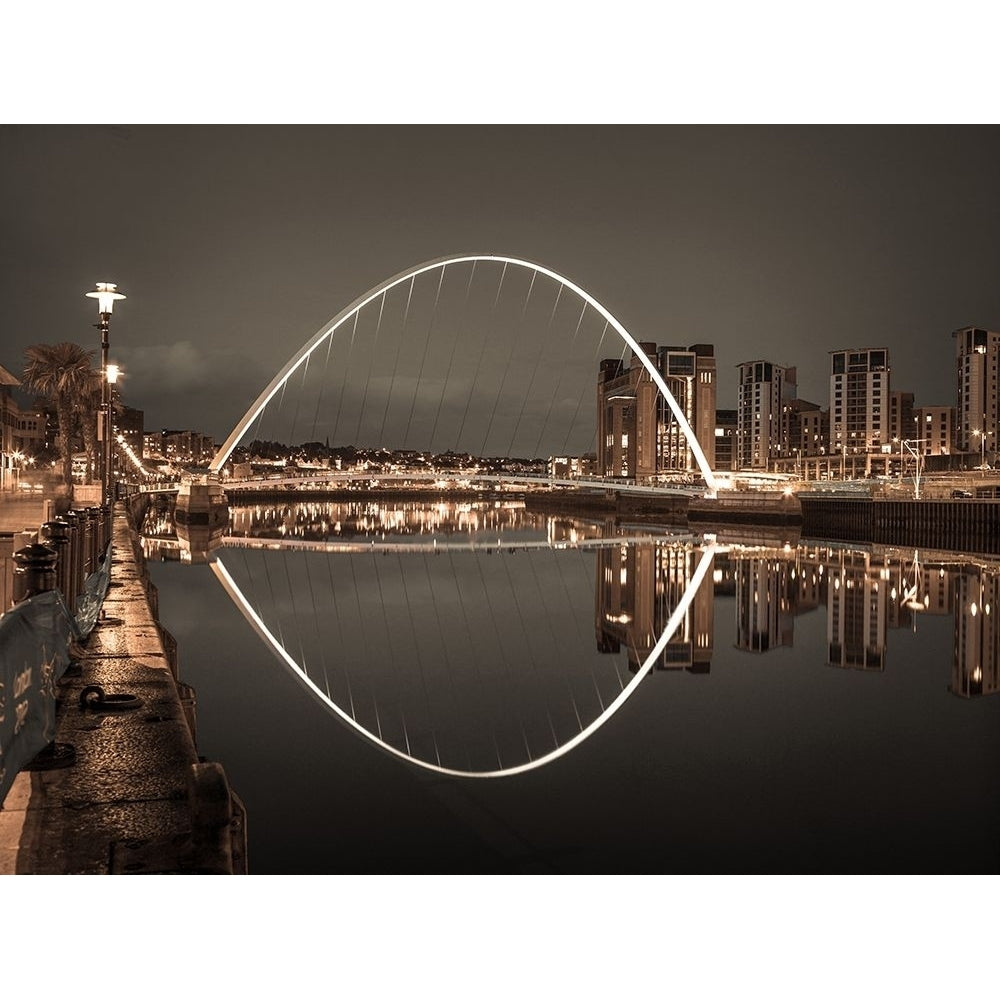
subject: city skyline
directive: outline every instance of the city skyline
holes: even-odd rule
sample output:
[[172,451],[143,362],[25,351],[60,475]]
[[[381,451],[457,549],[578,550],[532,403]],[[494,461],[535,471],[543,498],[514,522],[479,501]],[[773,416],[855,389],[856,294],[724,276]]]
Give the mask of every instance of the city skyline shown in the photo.
[[753,356],[798,369],[798,396],[824,404],[828,374],[813,354],[858,345],[886,345],[892,359],[892,382],[926,407],[954,403],[951,332],[968,325],[1000,328],[1000,251],[990,237],[1000,219],[1000,197],[991,167],[1000,149],[1000,131],[990,128],[390,127],[334,128],[5,127],[0,166],[7,196],[4,281],[9,309],[6,363],[14,366],[30,343],[96,339],[85,291],[96,280],[116,280],[129,297],[114,316],[111,353],[124,367],[123,397],[146,411],[148,426],[190,426],[222,439],[277,368],[334,312],[395,271],[453,250],[519,253],[566,275],[601,301],[636,338],[666,344],[714,343],[718,365],[718,407],[735,406],[738,364]]

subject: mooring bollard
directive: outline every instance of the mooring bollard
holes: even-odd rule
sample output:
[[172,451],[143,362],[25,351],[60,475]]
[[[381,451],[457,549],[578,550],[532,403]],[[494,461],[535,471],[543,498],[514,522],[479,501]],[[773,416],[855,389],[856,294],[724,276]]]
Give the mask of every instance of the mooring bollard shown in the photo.
[[95,549],[97,561],[95,565],[99,567],[106,547],[105,526],[105,514],[103,506],[95,505],[89,509],[90,515],[94,522],[95,545]]
[[49,545],[34,543],[19,550],[13,554],[15,565],[13,573],[13,603],[15,604],[41,593],[53,590],[57,585],[57,577],[56,568],[58,557],[57,551]]
[[74,615],[76,610],[76,600],[80,589],[79,582],[81,575],[82,554],[81,545],[80,519],[74,510],[68,510],[57,519],[66,523],[69,527],[68,533],[69,543],[68,549],[69,555],[69,565],[67,577],[67,589],[64,593],[67,605]]
[[103,531],[101,552],[106,551],[110,543],[112,536],[113,505],[109,503],[100,508],[102,513],[102,519]]
[[56,579],[55,586],[61,591],[68,607],[68,581],[67,577],[70,567],[69,544],[69,527],[67,523],[56,518],[41,525],[39,532],[40,541],[44,542],[56,551],[57,559],[55,571]]
[[92,528],[90,519],[86,509],[76,509],[75,512],[78,518],[78,528],[80,536],[80,545],[81,557],[79,573],[79,588],[82,593],[83,583],[93,570],[92,549]]
[[90,506],[86,510],[90,526],[90,560],[91,572],[96,572],[100,567],[100,559],[104,551],[102,539],[103,511],[100,506]]
[[72,509],[69,513],[73,514],[75,519],[75,533],[74,537],[75,559],[74,593],[76,599],[84,592],[83,582],[88,572],[87,565],[86,535],[88,523],[88,519],[82,511]]

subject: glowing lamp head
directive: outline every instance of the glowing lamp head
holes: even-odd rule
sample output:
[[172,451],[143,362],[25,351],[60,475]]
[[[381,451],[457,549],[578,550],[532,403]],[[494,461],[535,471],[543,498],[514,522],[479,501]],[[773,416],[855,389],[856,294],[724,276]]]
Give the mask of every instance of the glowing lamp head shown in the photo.
[[121,373],[120,367],[116,364],[112,363],[108,363],[106,367],[106,376],[107,382],[111,385],[116,384]]
[[114,301],[127,298],[124,294],[118,291],[116,283],[106,282],[98,282],[94,290],[86,293],[86,297],[94,298],[98,300],[99,312],[102,315],[110,315],[113,310],[113,305]]

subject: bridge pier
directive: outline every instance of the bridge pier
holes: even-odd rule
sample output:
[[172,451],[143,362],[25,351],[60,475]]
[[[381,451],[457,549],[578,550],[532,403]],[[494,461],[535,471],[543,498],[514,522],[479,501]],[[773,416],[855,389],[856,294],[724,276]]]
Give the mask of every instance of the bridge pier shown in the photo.
[[217,546],[229,523],[229,509],[227,496],[215,474],[195,477],[185,477],[179,488],[175,510],[175,525],[178,539],[190,554],[191,562],[205,562],[209,552]]

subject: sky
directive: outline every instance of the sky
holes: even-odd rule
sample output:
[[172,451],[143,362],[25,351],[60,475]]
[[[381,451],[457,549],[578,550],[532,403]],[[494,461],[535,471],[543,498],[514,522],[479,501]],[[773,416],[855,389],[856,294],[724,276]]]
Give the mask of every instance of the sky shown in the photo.
[[735,365],[760,358],[798,367],[799,396],[828,406],[828,350],[881,345],[889,348],[893,388],[915,392],[917,404],[954,404],[951,331],[969,323],[1000,330],[1000,129],[994,127],[514,126],[14,126],[0,127],[0,273],[5,311],[0,364],[17,373],[28,345],[69,340],[99,348],[94,302],[83,296],[98,281],[116,281],[129,298],[114,310],[110,357],[124,366],[123,399],[144,411],[146,428],[191,428],[223,439],[278,369],[328,319],[381,280],[431,258],[465,252],[510,254],[539,262],[578,283],[613,313],[636,339],[674,344],[713,343],[719,370],[718,407],[735,407]]

